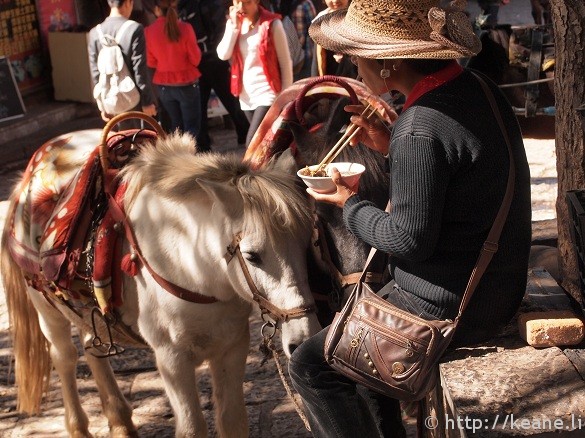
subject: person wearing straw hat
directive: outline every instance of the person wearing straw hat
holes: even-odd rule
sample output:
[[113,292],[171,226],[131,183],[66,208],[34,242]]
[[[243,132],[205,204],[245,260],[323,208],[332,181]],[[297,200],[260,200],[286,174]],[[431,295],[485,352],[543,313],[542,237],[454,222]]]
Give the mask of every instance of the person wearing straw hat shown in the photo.
[[[332,172],[337,191],[325,195],[306,189],[316,201],[331,203],[343,209],[344,222],[352,233],[375,248],[390,254],[389,271],[394,279],[379,292],[397,306],[428,319],[446,319],[455,317],[473,267],[502,202],[507,183],[510,164],[507,145],[488,100],[476,76],[459,65],[455,59],[476,55],[481,47],[464,12],[466,1],[455,1],[442,8],[439,0],[353,0],[347,9],[329,13],[314,21],[309,31],[315,42],[328,50],[352,56],[364,83],[375,93],[401,92],[407,101],[390,134],[377,117],[370,120],[359,115],[364,107],[349,104],[345,110],[355,113],[350,120],[362,128],[352,144],[362,143],[388,157],[391,175],[389,213],[360,195],[358,184],[349,187],[338,172]],[[483,77],[494,95],[510,141],[515,165],[515,187],[510,209],[499,242],[499,247],[465,311],[452,346],[468,345],[492,338],[515,314],[525,293],[531,234],[530,174],[520,130],[512,108],[494,83]],[[313,435],[317,437],[405,437],[398,402],[367,391],[332,369],[323,358],[326,328],[296,348],[288,365],[292,381],[303,400]]]

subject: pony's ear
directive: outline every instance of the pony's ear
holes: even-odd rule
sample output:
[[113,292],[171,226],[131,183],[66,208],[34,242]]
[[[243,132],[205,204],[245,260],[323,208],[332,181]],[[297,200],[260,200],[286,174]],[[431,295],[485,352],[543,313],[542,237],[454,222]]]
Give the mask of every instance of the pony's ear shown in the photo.
[[296,160],[299,167],[302,167],[309,164],[313,164],[315,160],[314,155],[315,155],[315,151],[320,150],[320,147],[315,145],[320,145],[322,141],[319,128],[316,132],[311,133],[308,129],[296,122],[289,122],[289,128],[293,134],[294,142],[296,146],[297,155]]
[[344,110],[345,106],[351,103],[350,99],[346,97],[341,97],[332,104],[329,112],[329,116],[325,122],[324,127],[326,133],[326,138],[338,137],[342,129],[348,125],[351,114]]
[[284,173],[293,174],[297,171],[297,165],[290,148],[288,148],[277,156],[273,157],[271,161],[273,161],[274,169],[278,170]]
[[238,192],[232,184],[220,183],[199,178],[196,181],[200,186],[208,195],[211,199],[215,207],[218,206],[230,217],[236,217],[241,211],[241,206],[242,202]]
[[309,135],[309,131],[303,126],[299,123],[294,121],[290,121],[288,124],[288,127],[293,135],[294,140],[296,143],[303,142]]

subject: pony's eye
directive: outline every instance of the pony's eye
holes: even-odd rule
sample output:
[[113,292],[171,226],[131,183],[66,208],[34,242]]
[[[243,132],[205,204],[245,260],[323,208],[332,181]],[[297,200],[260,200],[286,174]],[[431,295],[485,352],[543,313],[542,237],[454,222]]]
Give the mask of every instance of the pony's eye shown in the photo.
[[262,261],[261,257],[260,256],[257,252],[246,252],[244,255],[245,259],[249,262],[254,265],[259,265]]

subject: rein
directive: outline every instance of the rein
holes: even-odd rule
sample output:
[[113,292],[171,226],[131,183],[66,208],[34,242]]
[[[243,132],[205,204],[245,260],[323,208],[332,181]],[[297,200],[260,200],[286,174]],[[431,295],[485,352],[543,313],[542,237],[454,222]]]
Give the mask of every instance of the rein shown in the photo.
[[[188,290],[167,280],[155,272],[143,255],[141,251],[132,228],[123,209],[118,203],[112,195],[108,193],[108,199],[113,218],[124,227],[126,237],[132,249],[132,256],[134,260],[139,259],[149,272],[153,278],[164,290],[181,299],[191,302],[201,304],[208,304],[218,302],[216,298],[200,294],[200,293]],[[315,311],[314,306],[298,307],[287,310],[283,310],[273,304],[263,296],[259,292],[250,274],[240,249],[239,244],[241,240],[241,234],[236,234],[227,248],[227,252],[224,256],[228,264],[236,255],[243,272],[247,283],[252,293],[253,299],[259,306],[263,315],[268,314],[278,321],[288,321],[289,319],[299,317],[309,313]]]
[[[340,291],[347,286],[358,283],[362,275],[362,271],[343,275],[339,270],[332,260],[326,238],[325,230],[322,222],[318,215],[316,217],[316,223],[318,234],[315,245],[319,246],[322,260],[327,264],[330,274],[335,283],[335,285]],[[383,274],[369,271],[365,275],[365,281],[369,283],[381,283],[383,280]]]
[[218,301],[216,298],[208,296],[188,290],[169,281],[157,274],[144,257],[137,242],[132,228],[123,209],[109,192],[107,194],[109,206],[113,218],[119,223],[123,225],[126,237],[132,249],[131,259],[135,262],[138,258],[149,272],[155,281],[166,291],[179,298],[193,303],[206,304],[214,303]]

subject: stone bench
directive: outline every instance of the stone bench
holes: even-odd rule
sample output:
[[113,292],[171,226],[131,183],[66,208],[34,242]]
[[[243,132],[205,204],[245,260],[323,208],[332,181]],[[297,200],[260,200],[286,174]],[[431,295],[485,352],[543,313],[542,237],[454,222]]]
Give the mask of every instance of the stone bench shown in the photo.
[[[440,365],[441,384],[424,400],[421,419],[424,423],[424,438],[505,437],[527,436],[534,437],[554,437],[558,436],[585,437],[585,343],[566,349],[557,347],[537,348],[529,346],[520,336],[516,319],[500,337],[475,347],[457,349],[447,355]],[[576,309],[564,292],[544,269],[535,268],[530,271],[526,295],[519,313],[537,311]]]

